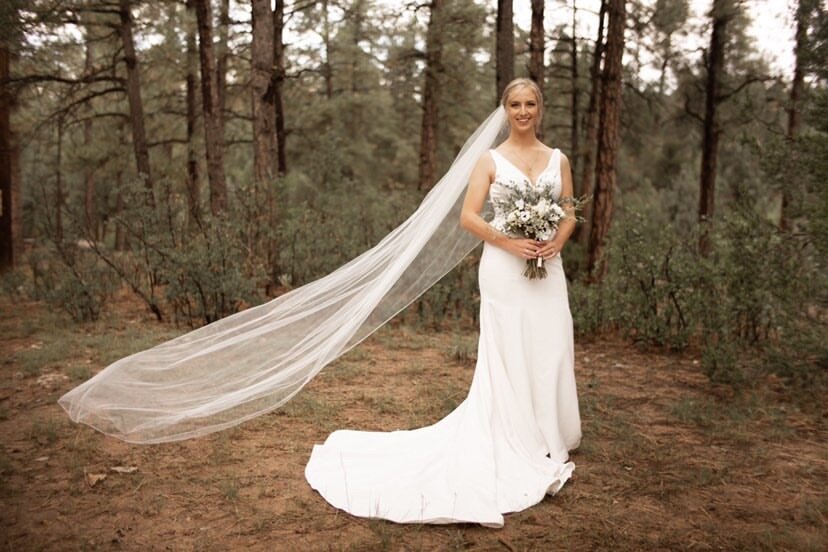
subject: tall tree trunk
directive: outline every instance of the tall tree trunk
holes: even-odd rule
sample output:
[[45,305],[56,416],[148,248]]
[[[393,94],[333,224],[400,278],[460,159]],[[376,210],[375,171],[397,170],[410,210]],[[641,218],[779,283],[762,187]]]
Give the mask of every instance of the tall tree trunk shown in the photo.
[[625,0],[607,0],[608,23],[606,56],[602,76],[601,96],[599,116],[598,145],[595,185],[593,195],[594,206],[588,252],[588,273],[593,281],[600,281],[606,273],[607,268],[605,256],[606,238],[611,224],[613,205],[613,194],[616,183],[616,166],[621,90],[621,70],[624,47],[625,13]]
[[[95,205],[95,181],[93,169],[88,162],[84,168],[84,220],[86,231],[90,238],[94,240],[98,240],[98,226]],[[91,151],[92,143],[92,119],[90,118],[84,121],[84,145],[87,152]]]
[[207,168],[210,192],[210,206],[213,214],[217,214],[223,211],[226,206],[227,198],[226,182],[223,164],[224,142],[222,116],[218,94],[218,83],[213,43],[212,22],[212,13],[210,0],[195,0],[196,13],[198,24],[199,46],[201,73],[202,105],[207,163]]
[[[544,36],[544,10],[545,0],[532,0],[532,10],[529,51],[529,61],[528,70],[530,79],[535,80],[542,92],[544,89],[544,55],[545,51]],[[539,139],[543,139],[543,126],[536,130]]]
[[425,80],[423,98],[423,109],[419,163],[419,171],[418,190],[428,189],[434,184],[436,175],[438,109],[438,103],[440,91],[439,76],[442,72],[442,30],[440,21],[445,0],[431,0],[430,17],[427,33]]
[[[122,223],[116,221],[115,226],[115,239],[114,246],[116,251],[127,251],[128,245],[127,235]],[[118,170],[115,177],[115,180],[117,188],[115,210],[117,214],[124,210],[124,203],[122,187],[123,183],[123,174],[121,170]]]
[[53,235],[55,242],[61,242],[64,236],[62,219],[64,199],[62,172],[62,164],[64,121],[62,114],[57,120],[56,154],[55,163],[55,178],[54,201],[55,202],[54,211],[55,216],[54,221]]
[[14,101],[10,87],[6,84],[10,76],[10,59],[11,55],[7,44],[0,40],[0,273],[13,269],[17,264],[20,253],[17,249],[17,236],[15,221],[15,210],[12,204],[19,201],[15,183],[15,175],[13,158],[15,149],[11,126],[11,113]]
[[529,78],[536,82],[542,91],[544,87],[544,54],[545,50],[544,33],[544,12],[545,0],[532,0],[531,5],[531,22],[529,52],[529,64],[528,66]]
[[[803,0],[799,0],[796,12],[796,28],[795,61],[794,75],[790,93],[790,104],[788,110],[787,138],[792,141],[796,139],[799,133],[801,122],[801,98],[804,87],[804,62],[803,57],[805,52],[807,37],[807,21],[808,11]],[[791,225],[789,216],[790,196],[789,183],[783,186],[779,226],[781,230],[789,230]]]
[[[606,0],[602,0],[600,8],[597,35],[595,43],[590,71],[590,78],[591,84],[585,123],[586,139],[581,158],[581,172],[575,187],[575,196],[579,197],[587,194],[594,177],[594,168],[593,164],[594,152],[597,144],[598,128],[598,104],[601,92],[601,63],[604,51],[604,25],[607,9]],[[589,234],[583,225],[578,225],[575,230],[577,241],[582,244],[587,244]],[[586,219],[591,221],[592,215],[592,202],[588,202],[585,207],[583,215]]]
[[514,79],[514,36],[513,13],[513,0],[498,0],[498,5],[496,22],[496,98],[498,103],[507,84]]
[[571,66],[571,134],[570,138],[571,142],[571,152],[569,157],[572,173],[577,175],[577,169],[580,163],[579,142],[579,98],[580,94],[578,64],[577,27],[577,6],[573,3],[572,17]]
[[144,123],[144,113],[141,93],[140,74],[135,51],[133,33],[133,26],[130,0],[120,0],[120,17],[121,23],[119,28],[124,52],[124,59],[127,70],[127,93],[129,104],[133,146],[139,177],[143,179],[147,189],[152,190],[153,184],[150,168],[148,146]]
[[[350,88],[351,95],[358,93],[358,71],[359,57],[361,50],[359,44],[363,37],[363,26],[365,15],[365,9],[364,0],[353,0],[348,18],[353,31],[351,38],[352,42],[351,47],[349,72]],[[354,128],[359,128],[360,121],[354,121]],[[352,109],[351,112],[354,115],[358,114],[358,109]]]
[[230,0],[220,0],[219,8],[218,29],[218,39],[216,61],[217,83],[217,90],[219,101],[220,110],[222,114],[221,125],[222,123],[222,135],[224,135],[224,127],[225,119],[223,115],[226,108],[226,100],[227,92],[226,88],[227,72],[229,56],[229,49],[228,45],[230,24],[229,9]]
[[699,250],[705,257],[710,251],[709,224],[714,214],[718,144],[721,132],[718,121],[717,110],[720,100],[719,96],[720,84],[724,63],[724,52],[726,27],[731,16],[729,12],[728,0],[714,0],[711,12],[712,28],[710,43],[706,58],[705,109],[702,142],[701,174],[698,218],[702,226],[700,235]]
[[270,6],[270,0],[252,0],[251,83],[253,127],[254,162],[254,177],[260,189],[264,189],[277,173],[275,121],[276,113],[273,89],[274,54],[273,17]]
[[199,58],[196,42],[196,31],[197,27],[194,0],[186,0],[186,6],[185,27],[186,31],[187,65],[186,88],[187,128],[187,196],[190,221],[194,222],[200,215],[200,191],[201,187],[195,139],[197,115],[197,77]]
[[326,97],[329,101],[333,96],[333,80],[331,60],[330,18],[329,13],[329,0],[322,0],[323,30],[324,53],[325,57],[323,64],[323,76],[325,84],[325,89]]
[[284,175],[287,171],[286,154],[286,139],[284,106],[283,87],[285,79],[285,62],[283,37],[284,23],[284,0],[276,0],[273,12],[273,56],[274,60],[273,79],[273,87],[276,133],[278,174]]
[[[125,207],[123,179],[124,175],[120,165],[116,170],[115,178],[116,200],[114,215],[115,233],[115,251],[126,251],[129,246],[128,238],[126,230],[120,216]],[[125,136],[125,124],[120,120],[116,125],[116,136],[122,149],[125,145],[126,141]]]
[[[84,167],[84,182],[85,186],[84,201],[84,219],[86,231],[90,238],[97,241],[99,238],[98,225],[95,206],[95,189],[94,168],[88,160]],[[85,154],[90,156],[92,148],[92,134],[93,130],[92,111],[91,104],[88,107],[88,116],[84,123],[84,130],[83,137]],[[91,74],[93,65],[92,54],[92,37],[88,35],[85,47],[85,74]]]
[[661,65],[658,83],[658,94],[661,98],[665,93],[667,72],[671,59],[672,45],[672,33],[666,36],[666,42],[664,49],[665,54]]

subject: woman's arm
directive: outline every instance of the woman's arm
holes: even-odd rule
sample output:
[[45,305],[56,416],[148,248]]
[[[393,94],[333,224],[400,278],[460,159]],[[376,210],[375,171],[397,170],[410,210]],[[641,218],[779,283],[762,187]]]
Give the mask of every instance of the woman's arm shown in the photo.
[[490,154],[486,153],[478,161],[471,174],[460,217],[460,226],[482,240],[497,246],[515,255],[525,259],[538,257],[539,244],[532,240],[511,238],[499,232],[489,225],[480,215],[494,177],[495,169],[494,162]]

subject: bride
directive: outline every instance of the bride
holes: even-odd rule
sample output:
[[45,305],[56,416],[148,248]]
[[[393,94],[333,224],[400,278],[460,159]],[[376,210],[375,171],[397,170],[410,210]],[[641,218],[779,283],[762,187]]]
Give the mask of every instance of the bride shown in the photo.
[[[481,300],[477,363],[468,397],[452,412],[434,425],[414,430],[385,433],[343,430],[332,433],[323,445],[315,445],[305,471],[308,482],[332,505],[358,516],[404,522],[429,523],[473,522],[492,527],[503,526],[503,514],[525,509],[558,491],[570,477],[575,465],[569,461],[569,451],[578,447],[581,435],[574,371],[572,323],[560,253],[574,227],[573,217],[563,221],[552,239],[542,242],[508,236],[495,231],[480,215],[488,197],[493,199],[514,185],[551,186],[559,201],[572,197],[571,173],[567,158],[558,150],[546,147],[535,136],[543,115],[542,95],[534,81],[517,78],[506,87],[501,101],[509,126],[508,139],[481,156],[472,170],[460,217],[461,227],[485,242],[479,269]],[[522,275],[526,260],[544,257],[549,275],[546,279],[530,280]]]
[[[71,419],[128,442],[146,444],[188,439],[219,431],[271,411],[287,402],[329,363],[365,339],[445,275],[484,239],[485,243],[479,271],[481,303],[478,361],[469,395],[459,407],[438,423],[418,430],[387,433],[339,431],[314,448],[306,470],[307,479],[330,503],[356,515],[422,523],[474,522],[499,528],[503,513],[524,509],[561,488],[574,468],[567,454],[579,444],[580,425],[573,369],[572,325],[560,252],[573,227],[564,221],[551,241],[537,242],[498,234],[480,216],[483,205],[512,186],[549,186],[561,200],[572,196],[569,163],[558,150],[550,150],[537,140],[534,132],[542,117],[541,91],[530,80],[518,79],[507,87],[500,106],[473,133],[449,169],[410,217],[373,247],[326,276],[273,299],[117,361],[58,399]],[[525,259],[547,258],[548,279],[528,280],[522,276]]]

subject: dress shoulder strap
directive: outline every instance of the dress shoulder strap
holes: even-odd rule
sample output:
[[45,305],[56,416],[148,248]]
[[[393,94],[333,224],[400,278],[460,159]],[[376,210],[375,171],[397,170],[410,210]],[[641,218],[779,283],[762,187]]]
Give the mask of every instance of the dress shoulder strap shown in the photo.
[[554,172],[560,176],[561,172],[561,167],[560,169],[561,161],[561,156],[562,154],[559,148],[553,148],[549,163],[549,166],[554,167]]
[[502,159],[500,154],[493,148],[488,150],[494,162],[496,172],[499,172],[502,167]]

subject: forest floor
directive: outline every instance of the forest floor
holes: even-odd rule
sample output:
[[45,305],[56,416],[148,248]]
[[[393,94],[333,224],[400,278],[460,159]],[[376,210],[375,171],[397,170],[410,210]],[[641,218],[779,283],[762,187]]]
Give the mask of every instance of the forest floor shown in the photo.
[[768,550],[825,550],[828,545],[828,415],[824,405],[798,404],[778,381],[770,379],[739,395],[710,384],[693,356],[644,352],[618,339],[577,342],[576,365],[584,433],[582,446],[573,456],[576,472],[560,493],[521,513],[507,515],[504,529],[495,530],[469,524],[444,526],[401,525],[352,517],[329,506],[305,481],[303,471],[312,447],[337,427],[385,430],[422,426],[440,419],[465,397],[474,367],[476,334],[428,332],[388,326],[330,366],[285,407],[233,429],[184,442],[149,446],[130,445],[70,422],[56,402],[59,396],[113,360],[184,331],[156,323],[124,296],[100,322],[78,325],[42,304],[0,297],[0,544],[3,550]]

